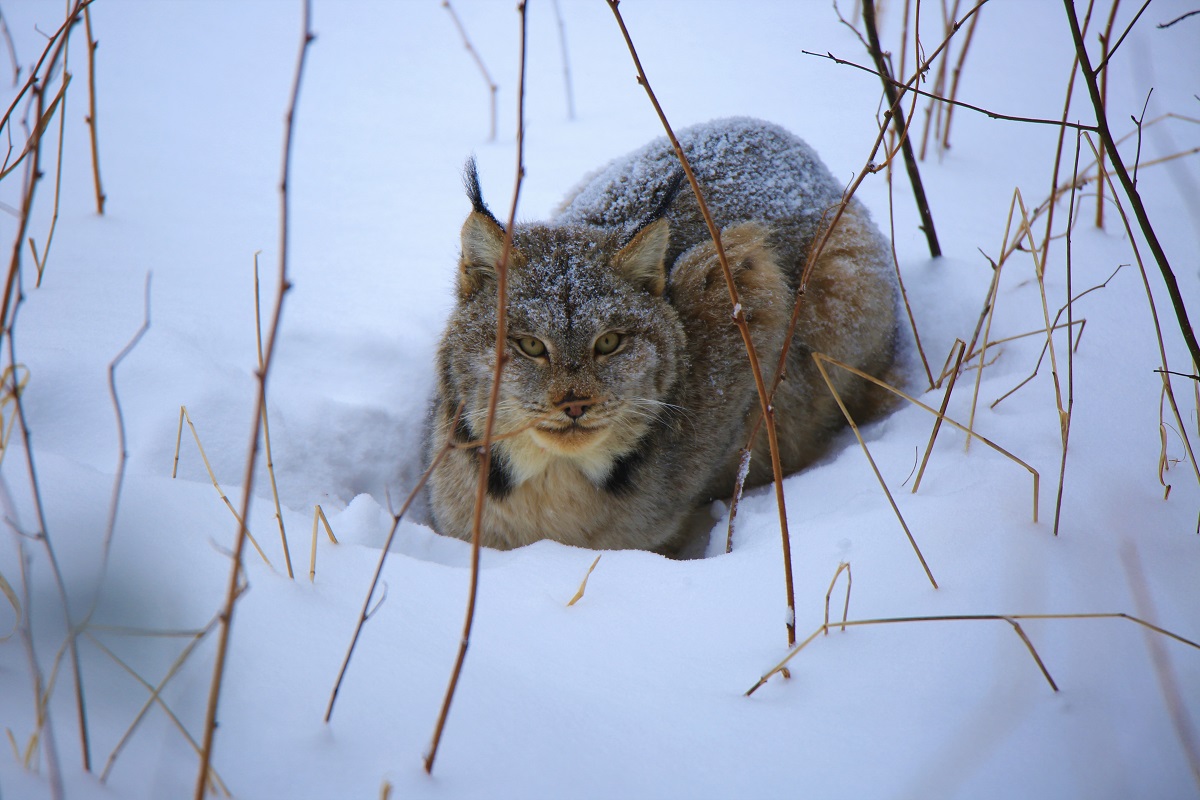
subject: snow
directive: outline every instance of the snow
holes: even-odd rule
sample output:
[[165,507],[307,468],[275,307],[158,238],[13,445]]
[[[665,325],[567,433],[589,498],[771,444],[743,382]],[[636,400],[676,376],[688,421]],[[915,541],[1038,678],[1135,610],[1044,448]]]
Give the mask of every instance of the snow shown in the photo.
[[[451,303],[459,229],[470,207],[458,177],[465,157],[476,153],[485,197],[504,212],[514,171],[517,18],[510,3],[454,3],[499,88],[499,141],[487,142],[487,89],[440,4],[316,0],[292,157],[290,290],[268,391],[273,453],[296,580],[287,579],[265,471],[260,470],[249,525],[274,567],[246,548],[247,591],[236,606],[212,764],[236,798],[378,797],[386,783],[395,797],[1188,797],[1200,792],[1175,722],[1200,717],[1200,651],[1118,618],[1020,621],[1060,691],[1052,690],[1008,622],[989,620],[863,626],[818,637],[750,698],[742,695],[788,653],[777,513],[771,488],[746,493],[728,556],[723,518],[715,520],[707,558],[676,562],[643,552],[604,552],[579,602],[567,608],[596,554],[549,543],[482,555],[479,602],[466,663],[431,777],[421,769],[461,635],[471,548],[402,520],[330,723],[324,711],[396,509],[414,484],[437,339]],[[101,785],[98,774],[150,694],[96,644],[101,642],[153,685],[164,678],[188,639],[131,635],[126,629],[198,630],[223,603],[235,526],[185,429],[177,479],[170,479],[180,407],[186,405],[224,492],[238,508],[256,387],[252,261],[259,250],[264,310],[275,303],[282,126],[300,33],[300,3],[102,1],[93,5],[100,157],[109,207],[95,216],[85,113],[86,53],[81,28],[72,39],[61,208],[43,283],[35,289],[28,254],[14,347],[31,376],[24,400],[47,529],[69,589],[72,620],[81,620],[99,591],[100,605],[79,645],[95,774],[83,772],[69,660],[58,669],[45,735],[29,770],[7,748],[0,756],[0,798],[52,797],[46,737],[53,737],[68,798],[190,797],[199,759],[161,707],[151,707]],[[994,409],[989,405],[1032,373],[1044,338],[1006,342],[983,373],[976,428],[1041,472],[1038,522],[1024,468],[944,425],[918,493],[905,483],[927,442],[933,418],[907,406],[863,433],[940,587],[933,590],[852,435],[822,463],[786,480],[799,639],[820,627],[830,582],[841,561],[853,565],[850,618],[1123,612],[1197,642],[1200,484],[1167,411],[1167,500],[1159,480],[1161,362],[1147,295],[1114,206],[1097,232],[1090,185],[1072,238],[1075,293],[1117,276],[1074,306],[1087,324],[1073,362],[1073,413],[1059,536],[1052,534],[1061,447],[1050,367]],[[674,127],[737,114],[769,119],[803,137],[844,183],[867,161],[879,99],[875,78],[799,50],[868,59],[826,3],[698,3],[683,15],[673,3],[621,4],[648,75]],[[1049,193],[1057,129],[992,120],[960,109],[953,117],[952,149],[921,166],[946,258],[930,261],[903,176],[895,182],[895,245],[933,369],[977,323],[997,257],[1015,188],[1032,207]],[[607,7],[562,2],[578,119],[567,120],[556,22],[549,3],[530,2],[525,180],[518,215],[545,220],[579,178],[662,134]],[[1072,57],[1065,17],[1057,4],[997,3],[984,7],[958,97],[1008,114],[1057,118]],[[1153,4],[1110,63],[1110,120],[1124,135],[1153,87],[1145,117],[1195,115],[1196,17],[1162,30],[1153,27],[1191,9],[1178,0]],[[1139,169],[1138,186],[1194,316],[1199,296],[1196,156]],[[64,640],[63,613],[42,543],[7,532],[0,537],[0,570],[30,612],[43,679]],[[0,641],[0,723],[23,750],[38,726],[27,651],[16,634]],[[1045,327],[1032,259],[1019,252],[1004,267],[991,332],[993,340]],[[143,286],[151,272],[151,329],[116,371],[130,451],[108,573],[98,569],[119,451],[107,366],[143,322]],[[206,636],[161,693],[188,733],[200,740],[216,648]],[[62,2],[32,1],[3,7],[21,65],[29,68],[62,18]],[[5,521],[28,534],[38,529],[25,453],[16,433],[0,466]],[[1194,147],[1196,126],[1175,119],[1144,128],[1142,162]],[[1146,264],[1171,368],[1187,372],[1188,356],[1152,259]],[[1066,298],[1065,239],[1052,242],[1046,283],[1051,314]],[[888,186],[875,175],[857,193],[883,228],[888,226]],[[29,231],[42,248],[52,211],[52,158]],[[320,503],[340,544],[319,531],[315,582],[307,581],[315,504]],[[967,419],[977,372],[962,375],[948,414]],[[1192,384],[1173,382],[1195,444],[1197,403]],[[1151,648],[1160,646],[1181,701],[1173,708]],[[6,209],[19,206],[19,170],[0,185]],[[14,609],[0,601],[0,635],[16,628]],[[1080,85],[1071,115],[1092,119]],[[898,47],[899,21],[890,18],[884,40]],[[0,229],[10,245],[16,218],[3,214]],[[1059,369],[1066,371],[1066,336],[1056,340]],[[840,612],[845,575],[829,603]]]

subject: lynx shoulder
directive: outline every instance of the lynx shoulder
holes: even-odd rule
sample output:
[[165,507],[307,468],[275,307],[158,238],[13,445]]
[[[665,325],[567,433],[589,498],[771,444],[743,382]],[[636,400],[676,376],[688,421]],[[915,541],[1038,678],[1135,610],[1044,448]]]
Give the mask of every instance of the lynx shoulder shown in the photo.
[[[636,548],[671,552],[685,540],[692,512],[709,498],[729,496],[759,406],[757,393],[713,241],[671,146],[664,138],[615,161],[577,187],[550,222],[515,225],[509,262],[506,363],[502,372],[481,528],[483,545],[508,549],[545,538],[591,548]],[[739,118],[711,122],[682,131],[679,137],[717,225],[767,381],[778,363],[805,263],[828,213],[840,203],[841,189],[813,151],[798,137],[763,121]],[[808,282],[783,381],[774,402],[783,468],[793,473],[819,456],[844,419],[811,358],[818,351],[880,377],[892,368],[896,345],[896,288],[888,247],[862,206],[852,200],[827,242]],[[438,379],[428,431],[428,459],[452,445],[428,480],[434,527],[445,535],[470,538],[479,470],[478,448],[460,446],[482,440],[495,363],[497,283],[495,268],[503,247],[504,229],[482,201],[473,163],[468,163],[466,182],[473,208],[462,229],[456,301],[438,351]],[[877,412],[883,399],[864,380],[837,375],[841,395],[859,420]],[[758,436],[748,486],[772,480],[765,434]]]

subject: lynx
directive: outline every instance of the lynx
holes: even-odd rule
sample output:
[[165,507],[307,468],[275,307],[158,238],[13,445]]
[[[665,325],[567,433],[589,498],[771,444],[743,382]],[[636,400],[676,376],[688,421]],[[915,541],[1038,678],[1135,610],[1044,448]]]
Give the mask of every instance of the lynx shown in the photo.
[[[514,225],[508,275],[507,344],[480,532],[484,546],[507,549],[546,539],[588,548],[642,549],[674,554],[690,536],[692,514],[708,500],[729,496],[760,404],[716,250],[672,146],[663,138],[611,163],[576,187],[551,221]],[[767,382],[777,365],[807,256],[843,191],[807,143],[776,125],[737,117],[682,130],[679,139],[718,227]],[[896,347],[896,282],[888,245],[861,205],[852,200],[827,242],[807,285],[782,384],[774,399],[781,463],[788,474],[817,459],[845,420],[811,357],[818,351],[882,377],[894,366]],[[505,231],[482,199],[473,160],[468,162],[464,181],[473,207],[462,228],[456,302],[438,350],[438,377],[428,434],[427,459],[451,444],[477,442],[483,435],[495,361],[497,275]],[[470,539],[480,462],[478,448],[451,448],[429,478],[429,495],[434,527],[443,534]],[[879,413],[883,393],[857,377],[841,374],[833,378],[857,421]],[[766,437],[761,431],[754,444],[747,487],[769,483],[773,477]]]

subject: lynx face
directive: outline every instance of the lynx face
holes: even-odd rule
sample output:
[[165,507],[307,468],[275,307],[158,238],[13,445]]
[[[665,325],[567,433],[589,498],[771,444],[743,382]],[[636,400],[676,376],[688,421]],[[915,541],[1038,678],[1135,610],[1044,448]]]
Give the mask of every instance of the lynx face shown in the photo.
[[[544,472],[559,458],[571,462],[597,484],[605,482],[618,459],[632,452],[654,425],[671,424],[674,392],[685,364],[683,329],[673,308],[662,297],[665,281],[662,261],[669,235],[665,219],[648,226],[626,242],[614,232],[588,226],[522,226],[516,230],[509,261],[506,364],[503,372],[494,434],[506,437],[496,445],[512,480],[518,484]],[[450,330],[462,332],[448,339],[442,353],[443,367],[465,405],[459,438],[481,439],[494,367],[496,326],[496,278],[494,268],[504,241],[498,225],[483,214],[473,213],[464,226],[458,304]]]

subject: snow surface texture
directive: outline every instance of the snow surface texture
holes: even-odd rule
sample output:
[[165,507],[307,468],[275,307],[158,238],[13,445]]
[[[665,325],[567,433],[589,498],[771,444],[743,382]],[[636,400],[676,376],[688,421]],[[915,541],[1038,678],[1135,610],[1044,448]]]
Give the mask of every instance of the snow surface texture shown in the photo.
[[[248,523],[275,567],[246,549],[247,592],[236,607],[213,766],[237,798],[376,798],[387,781],[396,797],[1195,797],[1198,791],[1178,727],[1200,717],[1200,652],[1121,620],[1025,621],[1022,625],[1061,691],[1054,693],[1006,622],[949,622],[860,627],[818,638],[750,699],[742,694],[786,653],[784,593],[773,491],[756,489],[742,500],[732,554],[724,556],[724,508],[715,508],[710,558],[675,562],[642,552],[605,552],[578,603],[566,607],[595,555],[549,543],[483,556],[478,613],[467,660],[432,778],[420,768],[461,635],[470,547],[405,521],[383,573],[387,596],[366,625],[329,725],[321,718],[391,518],[413,481],[437,335],[449,306],[459,228],[469,209],[457,177],[466,154],[477,153],[485,194],[501,214],[513,177],[517,19],[510,3],[455,3],[500,89],[499,141],[487,143],[487,89],[438,3],[317,2],[297,122],[292,184],[292,281],[269,393],[274,459],[298,580],[287,580],[265,478]],[[41,494],[77,621],[93,594],[118,451],[106,367],[141,323],[143,281],[153,272],[151,330],[117,371],[131,454],[102,602],[80,649],[94,762],[99,771],[149,695],[95,643],[99,640],[153,685],[165,676],[187,639],[131,636],[110,626],[198,630],[222,604],[235,523],[213,488],[186,429],[177,480],[169,479],[180,405],[186,403],[225,491],[237,506],[254,396],[253,254],[261,249],[265,308],[273,303],[282,125],[300,31],[299,4],[101,2],[94,5],[101,159],[109,210],[94,216],[85,116],[83,35],[72,40],[61,210],[43,285],[26,274],[15,348],[31,376],[25,400]],[[1027,471],[945,427],[917,495],[904,486],[932,425],[927,413],[906,407],[864,434],[941,588],[932,589],[852,437],[819,466],[786,480],[801,638],[821,625],[824,595],[840,562],[852,563],[851,617],[1100,612],[1135,613],[1194,641],[1200,638],[1198,484],[1177,432],[1166,429],[1169,500],[1159,482],[1161,365],[1151,312],[1135,265],[1074,305],[1087,324],[1074,364],[1072,423],[1060,536],[1051,534],[1061,441],[1050,368],[992,410],[988,405],[1031,373],[1043,343],[1033,336],[988,352],[977,429],[1041,471],[1040,523],[1033,523]],[[824,3],[677,4],[641,1],[621,4],[648,73],[675,127],[731,114],[767,118],[804,137],[842,182],[862,166],[874,135],[879,86],[873,77],[799,51],[868,58]],[[939,367],[955,337],[970,338],[992,274],[983,252],[997,259],[1014,187],[1032,207],[1048,194],[1057,130],[994,120],[958,110],[949,152],[926,160],[923,173],[946,259],[930,262],[903,177],[896,180],[895,246],[930,360]],[[662,134],[604,4],[563,3],[578,119],[567,121],[555,19],[549,2],[531,4],[523,219],[545,219],[579,177]],[[1057,4],[1007,2],[985,6],[959,88],[960,99],[1021,116],[1058,117],[1072,58],[1068,28]],[[69,798],[191,797],[198,759],[161,708],[151,708],[102,784],[82,771],[69,664],[61,667],[48,713]],[[1183,1],[1154,3],[1110,63],[1110,119],[1125,134],[1153,87],[1145,117],[1195,115],[1197,18],[1155,29],[1191,8]],[[1139,169],[1138,186],[1195,314],[1200,174],[1194,157]],[[31,540],[24,593],[16,535],[1,536],[0,569],[30,608],[44,676],[63,640],[62,615],[44,549]],[[1097,285],[1134,256],[1111,204],[1105,232],[1093,229],[1094,187],[1088,187],[1073,240],[1074,292]],[[0,641],[0,723],[23,750],[37,726],[28,656],[16,634]],[[1045,326],[1032,261],[1020,252],[1005,265],[991,335],[996,340]],[[207,637],[161,693],[166,705],[199,740],[216,648]],[[4,4],[20,63],[29,68],[61,18],[61,2]],[[5,518],[28,533],[38,529],[19,435],[4,460]],[[8,800],[51,796],[44,742],[29,771],[9,751],[0,756],[0,796]],[[1195,146],[1196,126],[1170,120],[1144,130],[1142,162]],[[1150,278],[1172,367],[1186,371],[1188,360],[1153,265]],[[322,503],[341,545],[319,541],[315,583],[306,580],[314,504]],[[1066,297],[1064,238],[1052,242],[1046,282],[1051,315]],[[876,175],[857,194],[886,229],[887,184]],[[29,233],[42,244],[52,209],[46,180]],[[976,372],[964,373],[948,413],[966,419]],[[1196,400],[1183,380],[1175,385],[1195,439]],[[0,185],[7,206],[19,204],[19,170]],[[17,624],[9,604],[0,602],[0,634]],[[887,18],[884,39],[898,49],[899,21]],[[1082,93],[1071,116],[1092,119]],[[1165,674],[1183,699],[1169,704]]]

